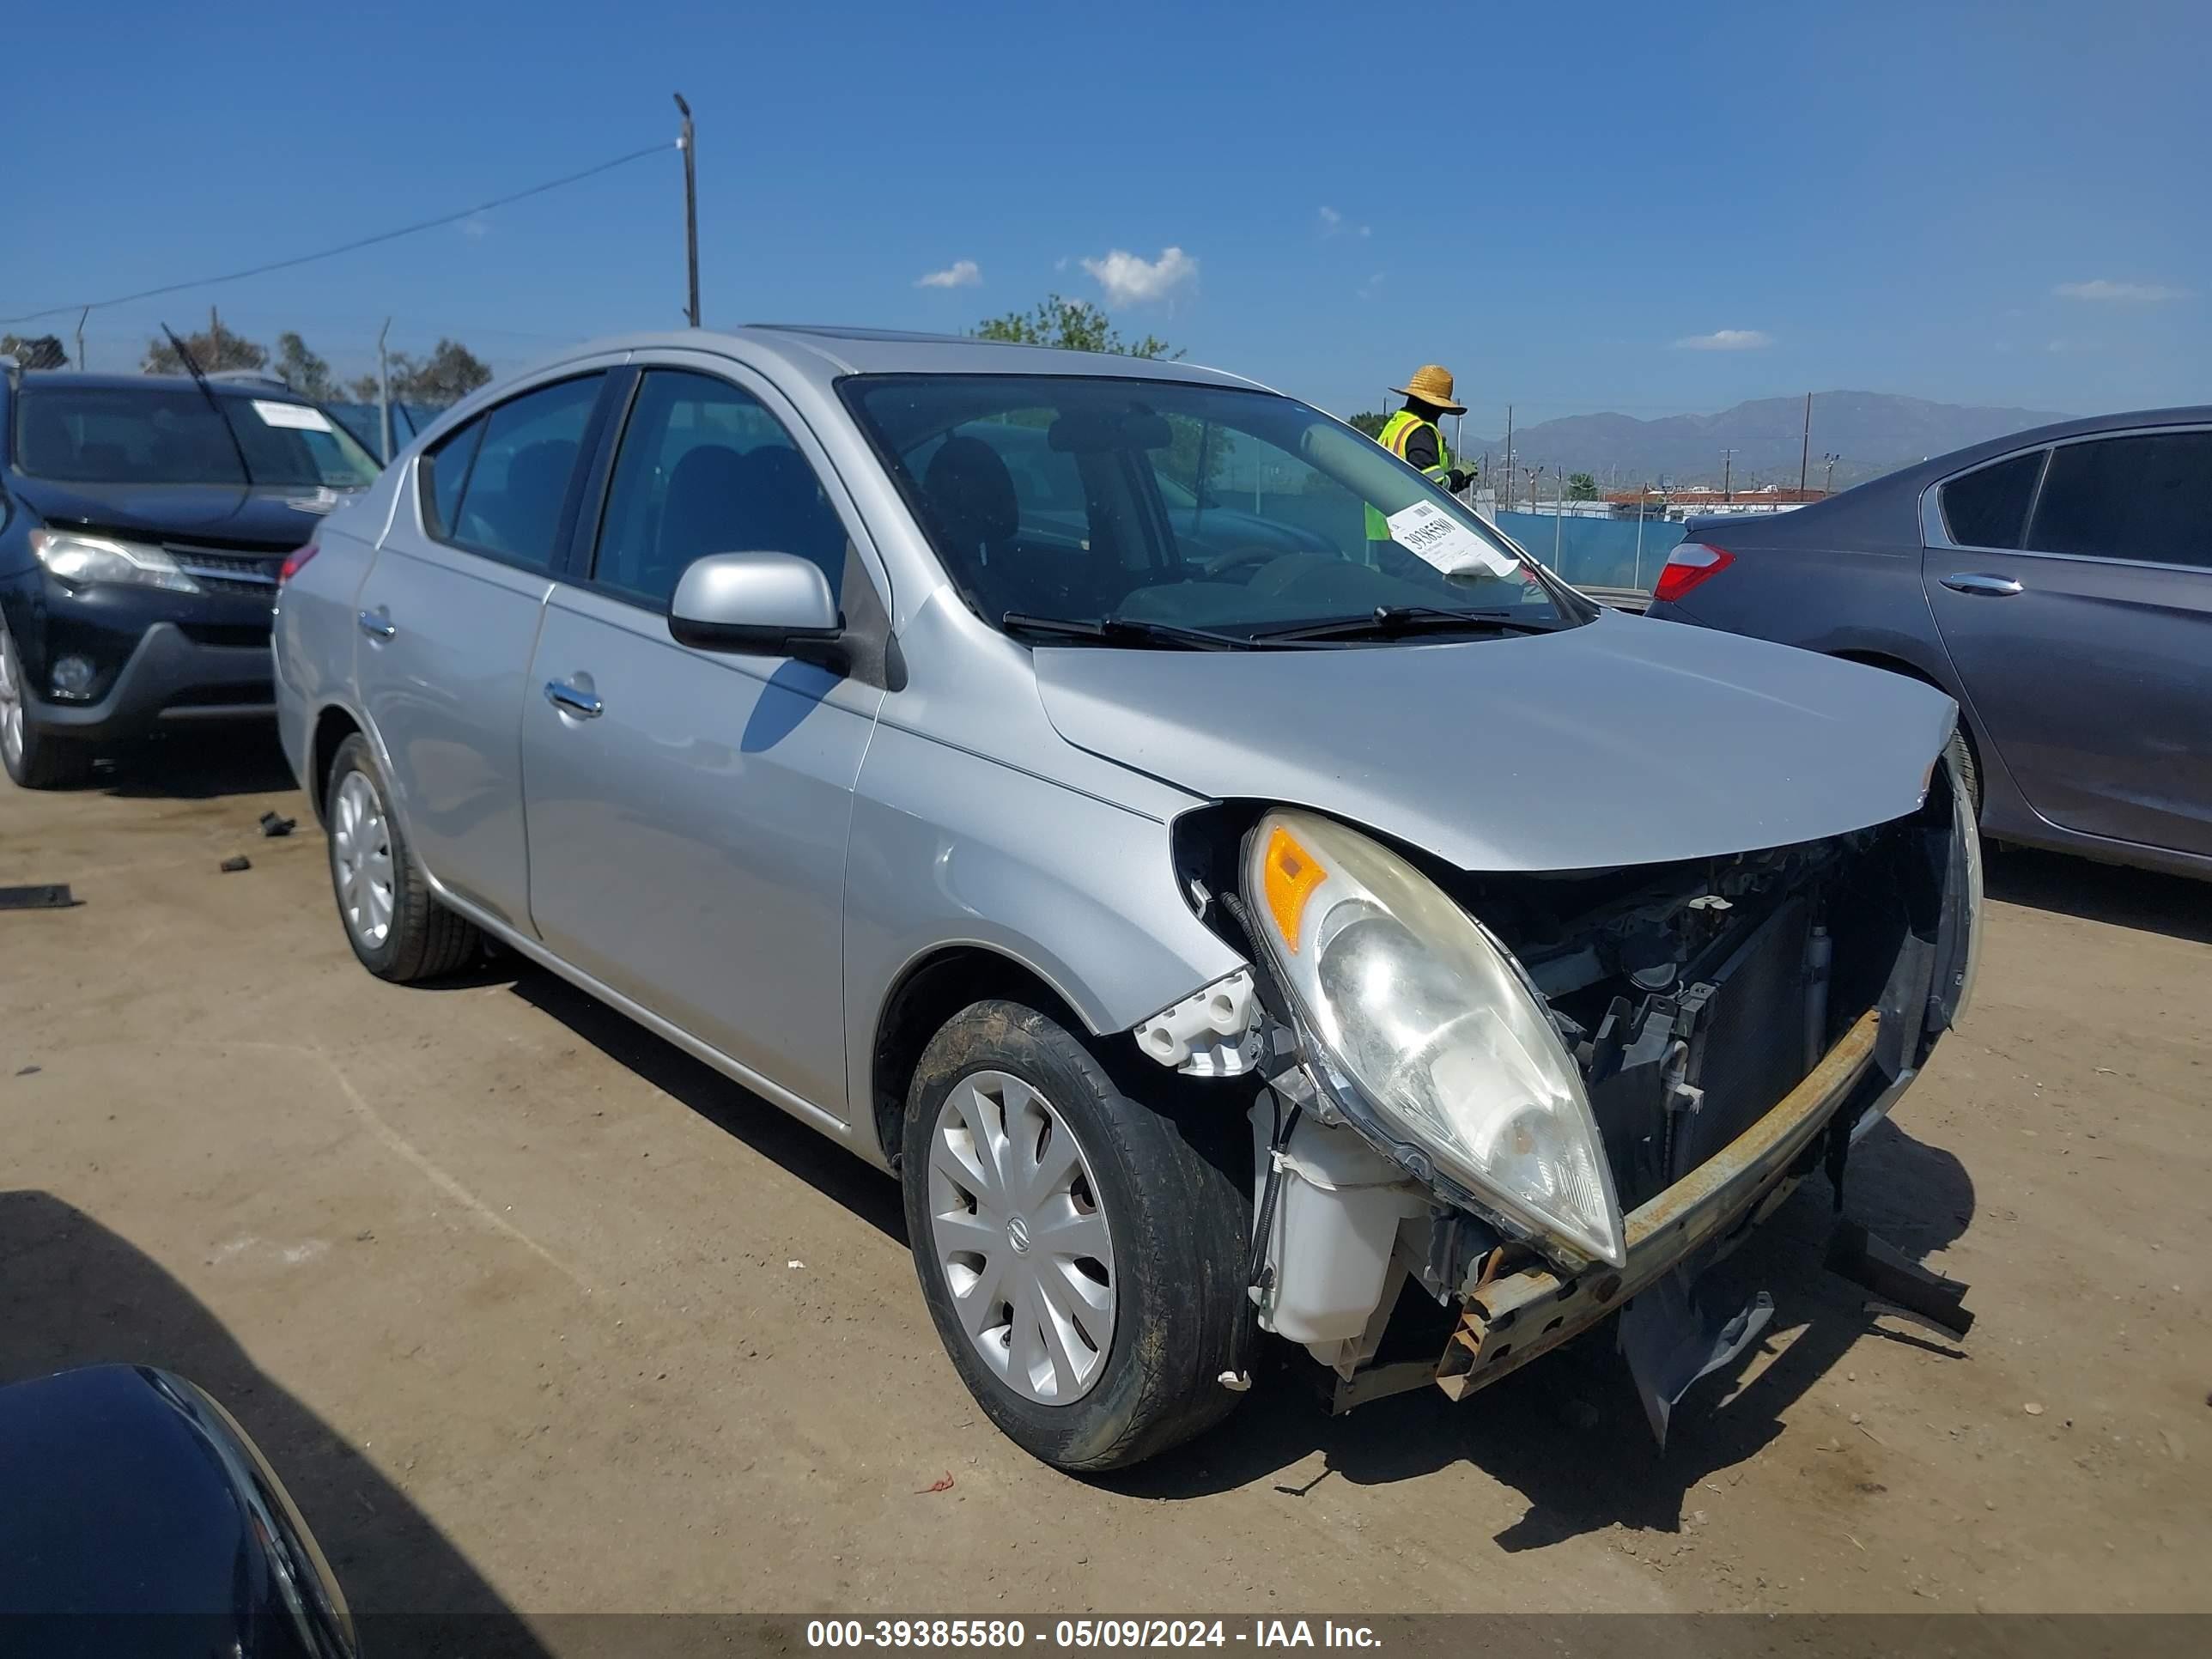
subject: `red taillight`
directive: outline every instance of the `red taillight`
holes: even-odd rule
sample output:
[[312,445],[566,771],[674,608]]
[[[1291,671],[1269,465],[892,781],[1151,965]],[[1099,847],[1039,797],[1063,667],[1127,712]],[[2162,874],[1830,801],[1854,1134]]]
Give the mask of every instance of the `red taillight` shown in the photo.
[[1698,542],[1683,542],[1674,550],[1656,585],[1654,597],[1659,602],[1674,602],[1735,562],[1733,555],[1717,547]]
[[301,568],[318,554],[319,545],[312,542],[295,550],[284,560],[278,572],[278,582],[280,586],[293,579]]

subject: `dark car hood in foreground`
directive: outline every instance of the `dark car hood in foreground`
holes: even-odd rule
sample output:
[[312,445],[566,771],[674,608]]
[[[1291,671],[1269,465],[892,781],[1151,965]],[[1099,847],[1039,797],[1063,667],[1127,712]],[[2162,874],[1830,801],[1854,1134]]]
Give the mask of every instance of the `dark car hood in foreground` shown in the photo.
[[1563,871],[1720,855],[1819,839],[1900,817],[1918,806],[1953,726],[1955,708],[1943,694],[1901,677],[1759,641],[1611,613],[1556,635],[1317,650],[1191,653],[1048,647],[1034,653],[1040,693],[1053,725],[1071,744],[1209,798],[1243,798],[1309,806],[1374,829],[1473,871]]
[[43,479],[10,473],[8,489],[50,524],[89,526],[145,538],[179,538],[287,552],[312,538],[323,514],[346,497],[301,486],[247,489],[228,485],[80,483]]

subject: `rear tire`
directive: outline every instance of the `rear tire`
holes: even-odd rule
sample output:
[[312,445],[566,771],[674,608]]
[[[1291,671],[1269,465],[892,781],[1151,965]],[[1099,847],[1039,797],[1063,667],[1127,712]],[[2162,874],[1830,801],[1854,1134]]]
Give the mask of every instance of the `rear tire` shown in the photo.
[[1188,1440],[1225,1417],[1242,1397],[1218,1379],[1248,1365],[1255,1327],[1244,1282],[1250,1225],[1249,1193],[1223,1156],[1210,1156],[1194,1140],[1208,1125],[1183,1123],[1121,1092],[1088,1047],[1044,1013],[1006,1000],[975,1003],[942,1027],[922,1055],[908,1092],[902,1146],[907,1222],[926,1300],[956,1370],[999,1429],[1032,1455],[1062,1470],[1097,1471],[1131,1465]]
[[1983,801],[1983,789],[1975,754],[1962,722],[1952,737],[1946,752],[1955,764],[1958,775],[1965,789],[1974,822],[1979,826]]
[[388,805],[390,797],[367,739],[357,732],[343,740],[333,757],[326,788],[331,872],[342,924],[356,957],[373,975],[398,983],[416,982],[448,975],[476,961],[483,948],[483,935],[474,925],[438,903]]
[[30,721],[21,661],[3,619],[0,619],[0,764],[16,786],[29,789],[54,789],[80,781],[89,774],[93,755],[88,746],[37,729]]

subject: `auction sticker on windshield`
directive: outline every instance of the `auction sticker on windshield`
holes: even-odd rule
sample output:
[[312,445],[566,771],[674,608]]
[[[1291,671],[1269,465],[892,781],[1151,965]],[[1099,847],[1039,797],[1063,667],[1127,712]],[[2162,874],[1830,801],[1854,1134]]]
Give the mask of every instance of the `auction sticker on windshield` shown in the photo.
[[1419,501],[1385,518],[1392,539],[1446,574],[1469,574],[1480,568],[1504,577],[1517,573],[1518,562],[1501,549],[1496,548],[1430,501]]
[[264,424],[273,427],[327,432],[332,429],[330,422],[321,411],[309,406],[290,403],[257,399],[251,402],[253,410]]

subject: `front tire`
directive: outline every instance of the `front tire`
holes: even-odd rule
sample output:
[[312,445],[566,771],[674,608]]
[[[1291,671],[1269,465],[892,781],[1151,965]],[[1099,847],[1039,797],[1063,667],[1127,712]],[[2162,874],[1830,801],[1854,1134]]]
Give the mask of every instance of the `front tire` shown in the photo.
[[333,758],[327,783],[330,867],[340,918],[356,956],[372,974],[395,982],[415,982],[448,975],[474,961],[482,951],[482,934],[471,923],[438,903],[388,805],[389,796],[367,739],[357,732],[344,739]]
[[902,1149],[907,1220],[921,1282],[940,1337],[963,1382],[1000,1430],[1029,1453],[1063,1470],[1095,1471],[1130,1465],[1187,1440],[1224,1417],[1241,1397],[1218,1380],[1247,1363],[1254,1325],[1244,1284],[1250,1215],[1248,1186],[1195,1141],[1212,1124],[1184,1124],[1121,1093],[1088,1048],[1045,1014],[1010,1001],[975,1003],[943,1026],[925,1050],[908,1092]]

